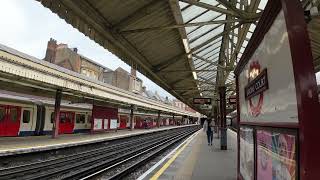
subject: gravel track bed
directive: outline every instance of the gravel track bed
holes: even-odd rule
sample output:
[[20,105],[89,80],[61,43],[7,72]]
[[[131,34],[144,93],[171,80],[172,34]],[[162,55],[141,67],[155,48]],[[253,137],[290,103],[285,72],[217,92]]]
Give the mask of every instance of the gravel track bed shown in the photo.
[[[48,173],[52,173],[49,179],[63,179],[67,177],[73,177],[76,173],[88,171],[89,172],[97,168],[104,163],[111,163],[119,161],[119,158],[126,158],[126,156],[139,149],[143,149],[151,145],[151,147],[155,145],[161,141],[165,142],[182,132],[184,128],[181,129],[169,130],[147,134],[124,138],[104,142],[100,142],[92,144],[78,146],[55,150],[33,153],[4,157],[2,157],[0,164],[0,178],[1,180],[1,173],[6,173],[6,171],[1,171],[4,168],[19,169],[14,166],[22,166],[27,164],[38,163],[34,165],[40,168],[30,167],[34,169],[28,169],[29,175],[23,175],[23,179],[31,177],[35,175],[47,175]],[[104,179],[117,173],[152,153],[152,151],[131,160],[130,163],[126,163],[109,172],[99,178]],[[138,169],[147,169],[148,165],[151,166],[157,162],[155,159]],[[133,179],[145,171],[141,171],[140,173],[131,173],[136,175],[131,178],[128,176],[129,179]],[[49,164],[43,167],[43,163]],[[164,156],[158,156],[159,159]],[[166,154],[165,152],[160,154]],[[55,172],[57,172],[55,176]]]

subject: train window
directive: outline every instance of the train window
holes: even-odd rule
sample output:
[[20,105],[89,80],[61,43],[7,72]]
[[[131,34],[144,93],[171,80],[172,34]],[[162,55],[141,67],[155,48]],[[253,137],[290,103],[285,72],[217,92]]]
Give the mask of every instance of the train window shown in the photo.
[[52,112],[51,115],[51,123],[55,122],[54,121],[54,112]]
[[66,121],[66,113],[60,113],[60,121],[61,123],[65,123]]
[[30,114],[31,114],[29,110],[23,110],[23,123],[29,123],[30,121]]
[[15,108],[11,108],[10,111],[10,117],[11,121],[16,122],[17,121],[18,113],[17,109]]
[[79,123],[84,124],[85,122],[85,114],[76,114],[76,123]]
[[5,115],[6,111],[5,113],[5,108],[4,107],[0,107],[0,122],[4,120]]
[[92,117],[91,115],[88,115],[87,123],[91,123]]

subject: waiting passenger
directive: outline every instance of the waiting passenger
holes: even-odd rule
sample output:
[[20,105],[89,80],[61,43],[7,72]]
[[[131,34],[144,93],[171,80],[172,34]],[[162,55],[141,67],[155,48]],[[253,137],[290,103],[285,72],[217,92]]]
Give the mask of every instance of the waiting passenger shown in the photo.
[[213,129],[212,120],[207,120],[209,119],[205,120],[204,124],[203,125],[203,130],[206,132],[207,136],[208,146],[211,145],[212,147],[213,137],[213,132],[212,127]]

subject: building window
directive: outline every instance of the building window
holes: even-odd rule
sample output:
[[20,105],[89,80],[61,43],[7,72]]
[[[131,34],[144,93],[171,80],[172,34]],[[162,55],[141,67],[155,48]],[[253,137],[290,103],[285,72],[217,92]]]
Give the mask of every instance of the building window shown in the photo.
[[6,111],[5,113],[5,108],[4,107],[0,107],[0,122],[4,120],[5,115]]
[[28,110],[23,110],[23,123],[29,123],[30,121],[30,116],[31,112]]
[[79,123],[84,124],[85,122],[85,114],[76,114],[76,123],[81,124]]
[[18,114],[17,109],[13,108],[10,110],[10,117],[12,122],[16,122],[17,120],[17,118]]
[[61,123],[65,123],[66,121],[66,113],[60,113],[60,121]]
[[87,123],[90,124],[91,124],[92,116],[90,115],[88,115]]

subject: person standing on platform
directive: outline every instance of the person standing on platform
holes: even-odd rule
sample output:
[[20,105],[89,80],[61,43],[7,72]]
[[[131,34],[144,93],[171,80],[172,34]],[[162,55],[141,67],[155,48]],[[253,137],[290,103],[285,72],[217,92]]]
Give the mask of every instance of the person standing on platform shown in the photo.
[[213,129],[212,124],[212,120],[207,119],[207,121],[206,119],[203,125],[203,130],[206,132],[207,136],[208,146],[212,145],[210,146],[212,146],[213,136],[213,134],[212,127]]

